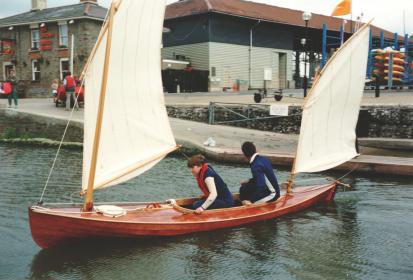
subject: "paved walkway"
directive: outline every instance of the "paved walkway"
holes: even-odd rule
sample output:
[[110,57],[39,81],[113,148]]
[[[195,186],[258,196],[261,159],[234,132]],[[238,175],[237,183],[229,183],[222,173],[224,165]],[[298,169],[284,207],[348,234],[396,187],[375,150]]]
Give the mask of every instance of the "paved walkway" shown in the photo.
[[[201,150],[210,158],[223,161],[236,162],[240,162],[244,161],[240,149],[241,144],[246,140],[254,142],[261,153],[270,157],[271,161],[275,164],[287,166],[291,165],[294,156],[297,143],[297,135],[288,135],[227,126],[210,125],[202,123],[170,118],[173,131],[178,143],[184,144],[184,146],[195,148]],[[356,167],[361,170],[374,172],[407,175],[413,174],[413,158],[407,158],[372,156],[363,155],[349,162],[338,168],[344,170],[349,170]],[[7,109],[31,114],[54,118],[64,119],[68,119],[71,112],[66,111],[62,108],[56,108],[50,99],[22,99],[18,109]],[[187,99],[198,98],[181,96],[175,97],[167,96],[167,103],[171,104],[180,99],[193,105],[195,101],[189,103]],[[83,122],[83,108],[77,111],[73,111],[73,120],[79,122]],[[208,147],[203,145],[208,137],[212,137],[216,143],[216,147]],[[215,95],[211,94],[210,95],[201,97],[201,102],[205,102],[209,99],[216,101]],[[0,107],[6,107],[6,100],[0,98]],[[249,98],[250,96],[244,96],[240,95],[240,98]]]
[[[254,103],[253,96],[253,91],[242,93],[233,93],[229,92],[221,93],[192,93],[170,94],[166,94],[166,103],[172,105],[205,105],[210,103],[208,102],[236,103]],[[374,92],[366,91],[362,100],[362,105],[376,105],[380,106],[387,105],[397,106],[404,105],[409,105],[413,106],[413,91],[407,92],[383,91],[378,99],[374,96]],[[274,100],[273,95],[269,94],[269,97],[262,100],[261,104],[267,104],[274,103],[281,104],[300,105],[304,102],[302,90],[295,90],[286,90],[284,91],[282,100],[278,102]]]

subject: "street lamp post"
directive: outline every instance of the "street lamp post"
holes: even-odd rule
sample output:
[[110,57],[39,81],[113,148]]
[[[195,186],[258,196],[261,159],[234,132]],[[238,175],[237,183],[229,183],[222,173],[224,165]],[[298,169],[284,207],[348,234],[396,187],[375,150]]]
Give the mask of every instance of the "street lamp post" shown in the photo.
[[303,81],[304,99],[307,95],[307,52],[308,46],[307,48],[308,36],[308,23],[311,18],[312,14],[309,12],[303,12],[302,17],[302,18],[305,22],[305,38],[302,39],[301,42],[303,45],[305,54],[304,63],[304,77]]

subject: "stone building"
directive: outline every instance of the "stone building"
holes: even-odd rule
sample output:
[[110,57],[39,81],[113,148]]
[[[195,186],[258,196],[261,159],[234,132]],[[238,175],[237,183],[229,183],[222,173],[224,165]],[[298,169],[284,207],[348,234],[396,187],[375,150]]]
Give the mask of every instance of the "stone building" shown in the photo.
[[20,81],[19,88],[20,94],[30,97],[50,95],[50,84],[53,79],[62,79],[67,71],[73,67],[73,75],[79,76],[99,33],[101,26],[106,14],[107,9],[99,6],[96,0],[92,1],[82,0],[77,4],[52,8],[47,8],[47,0],[32,0],[32,9],[28,12],[0,19],[0,81],[6,78],[11,69],[15,69],[17,77]]

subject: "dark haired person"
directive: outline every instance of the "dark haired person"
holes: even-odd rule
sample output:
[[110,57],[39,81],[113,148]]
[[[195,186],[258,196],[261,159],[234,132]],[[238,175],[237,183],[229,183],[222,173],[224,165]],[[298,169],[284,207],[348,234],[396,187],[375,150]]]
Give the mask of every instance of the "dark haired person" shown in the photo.
[[191,170],[191,172],[196,179],[199,187],[203,193],[205,198],[197,201],[193,205],[194,211],[198,214],[202,213],[204,210],[209,209],[225,208],[234,206],[232,195],[227,186],[223,180],[214,170],[210,165],[208,165],[204,156],[199,154],[200,155],[195,155],[189,158],[187,165]]
[[12,90],[10,94],[7,95],[8,99],[8,107],[11,108],[12,102],[13,99],[14,103],[14,108],[17,109],[18,105],[18,100],[17,87],[18,81],[16,77],[16,73],[15,70],[10,70],[9,75],[6,80],[7,83],[8,81],[11,85]]
[[[67,73],[63,81],[63,84],[65,88],[66,94],[66,110],[70,110],[71,100],[74,100],[74,94],[76,83],[76,81],[74,77],[72,76],[71,72],[67,72]],[[76,102],[75,106],[77,110],[78,108],[78,104]]]
[[244,204],[255,203],[261,203],[274,201],[280,197],[280,190],[277,179],[275,175],[271,164],[268,159],[258,154],[255,145],[251,142],[244,142],[241,147],[244,155],[248,160],[250,164],[252,174],[252,178],[246,181],[241,182],[240,193],[240,199]]

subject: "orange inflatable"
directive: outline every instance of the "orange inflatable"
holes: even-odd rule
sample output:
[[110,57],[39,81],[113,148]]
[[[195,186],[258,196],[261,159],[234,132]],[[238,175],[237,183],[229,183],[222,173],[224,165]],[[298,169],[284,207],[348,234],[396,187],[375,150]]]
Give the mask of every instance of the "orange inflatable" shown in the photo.
[[[400,76],[398,77],[402,77],[404,74],[405,73],[398,71],[394,71],[393,69],[392,75],[393,73],[393,77]],[[384,74],[385,72],[386,74],[390,72],[388,70],[384,70]]]
[[[393,64],[402,65],[404,65],[404,60],[399,58],[395,58],[394,56],[393,60]],[[389,57],[385,57],[386,61],[390,60],[389,59]]]
[[[405,68],[403,66],[395,64],[393,64],[393,70],[403,72],[405,71]],[[383,65],[387,68],[389,67],[389,64],[387,63]]]

